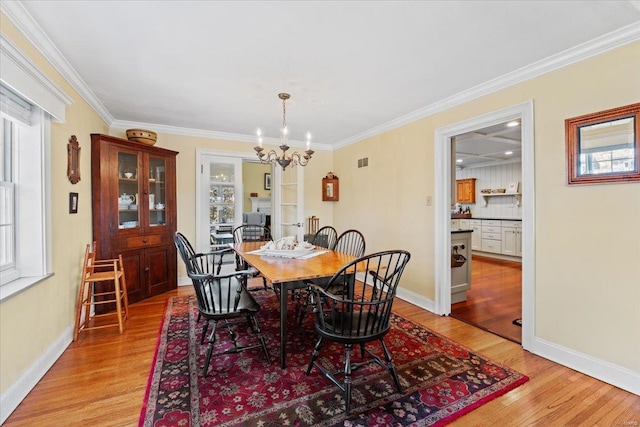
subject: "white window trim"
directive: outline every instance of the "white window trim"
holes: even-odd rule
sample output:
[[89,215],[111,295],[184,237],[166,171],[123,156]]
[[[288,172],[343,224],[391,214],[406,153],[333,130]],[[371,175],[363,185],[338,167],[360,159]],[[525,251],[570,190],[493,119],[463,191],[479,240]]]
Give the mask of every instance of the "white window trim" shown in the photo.
[[[33,189],[25,189],[22,184],[16,196],[16,269],[21,273],[19,278],[6,283],[0,279],[0,301],[26,289],[52,275],[52,244],[51,240],[52,230],[51,197],[51,148],[50,118],[48,114],[36,107],[32,120],[33,126],[20,128],[20,141],[17,145],[18,155],[30,161],[16,161],[16,180],[19,184],[30,183]],[[36,215],[39,217],[28,221],[20,220],[26,215]],[[36,246],[33,242],[40,242]]]
[[[37,132],[38,141],[42,144],[38,161],[34,166],[40,168],[38,179],[41,191],[37,194],[40,218],[36,229],[40,230],[33,241],[41,241],[41,246],[34,256],[34,245],[16,244],[16,260],[27,259],[32,260],[27,264],[23,263],[17,267],[21,269],[21,278],[0,286],[0,301],[34,285],[53,275],[52,266],[52,223],[51,200],[51,134],[50,123],[52,119],[58,122],[64,122],[66,106],[72,104],[72,99],[39,69],[35,63],[4,35],[0,32],[0,65],[2,69],[1,81],[13,91],[23,97],[35,106],[40,107],[34,113],[33,121],[36,125],[30,128],[30,132]],[[20,213],[24,211],[16,211],[16,227],[20,224]],[[30,229],[27,236],[35,236]],[[17,200],[18,210],[21,202]],[[18,190],[17,198],[21,198]],[[27,210],[27,214],[34,213]],[[32,140],[34,135],[29,135]]]

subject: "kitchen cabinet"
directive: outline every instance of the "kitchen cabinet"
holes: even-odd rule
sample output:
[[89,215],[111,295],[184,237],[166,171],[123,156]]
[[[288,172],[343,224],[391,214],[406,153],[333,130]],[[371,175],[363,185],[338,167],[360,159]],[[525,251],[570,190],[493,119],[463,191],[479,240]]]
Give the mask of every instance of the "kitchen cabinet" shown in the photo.
[[475,203],[476,192],[475,191],[475,184],[476,178],[467,178],[463,179],[456,180],[456,203],[460,203],[471,204]]
[[496,253],[500,254],[502,250],[501,220],[482,220],[481,231],[482,240],[481,243],[481,250],[484,252]]
[[501,221],[502,243],[502,255],[522,256],[522,232],[521,221],[505,221]]
[[[177,288],[177,260],[173,237],[177,227],[176,202],[176,152],[106,135],[91,134],[92,146],[92,195],[93,239],[97,242],[97,258],[115,258],[121,254],[123,258],[129,303],[131,303]],[[104,304],[101,311],[109,311],[114,308]]]
[[469,220],[470,224],[470,229],[473,230],[471,237],[471,246],[472,250],[476,250],[478,251],[482,250],[482,242],[481,227],[482,221],[480,220],[473,219]]

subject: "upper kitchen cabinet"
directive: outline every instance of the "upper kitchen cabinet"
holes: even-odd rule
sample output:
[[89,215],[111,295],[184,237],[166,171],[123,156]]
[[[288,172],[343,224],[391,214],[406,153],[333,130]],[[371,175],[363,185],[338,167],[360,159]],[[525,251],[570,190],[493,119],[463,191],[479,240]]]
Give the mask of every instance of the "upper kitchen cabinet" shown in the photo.
[[468,178],[464,179],[460,179],[456,180],[456,203],[461,203],[470,204],[475,203],[475,198],[476,194],[475,189],[475,184],[476,178]]
[[[92,134],[92,186],[93,238],[97,244],[97,254],[99,258],[115,258],[121,254],[123,258],[129,302],[134,302],[177,288],[177,262],[173,236],[177,228],[176,187],[176,152],[106,135]],[[112,307],[105,307],[106,312]]]

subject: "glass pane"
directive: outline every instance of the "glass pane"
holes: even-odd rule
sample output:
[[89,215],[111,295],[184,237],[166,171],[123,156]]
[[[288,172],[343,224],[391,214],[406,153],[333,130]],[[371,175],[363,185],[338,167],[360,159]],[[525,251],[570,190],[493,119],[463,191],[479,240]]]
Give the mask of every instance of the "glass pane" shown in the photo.
[[155,226],[164,225],[166,222],[166,211],[165,213],[166,197],[165,168],[166,167],[164,159],[160,158],[150,157],[149,162],[149,194],[148,198],[149,214],[149,223],[151,227]]
[[119,229],[139,227],[138,202],[138,160],[137,155],[119,152],[118,155],[118,197]]
[[210,224],[212,231],[219,233],[230,233],[234,226],[236,205],[235,170],[235,165],[232,163],[210,163],[209,209]]
[[579,175],[606,174],[635,171],[634,134],[635,120],[632,116],[621,119],[603,122],[579,127],[579,162],[578,169]]

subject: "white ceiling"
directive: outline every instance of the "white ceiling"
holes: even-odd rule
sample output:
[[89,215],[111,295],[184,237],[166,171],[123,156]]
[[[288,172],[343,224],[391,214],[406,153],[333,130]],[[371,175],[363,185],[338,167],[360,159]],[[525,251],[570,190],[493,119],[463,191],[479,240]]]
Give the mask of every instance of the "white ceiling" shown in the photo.
[[519,120],[511,122],[502,123],[456,136],[455,139],[456,167],[463,168],[486,166],[497,164],[502,164],[521,161],[521,128]]
[[75,78],[75,87],[85,85],[84,96],[113,127],[145,126],[154,130],[182,132],[212,132],[219,136],[251,141],[258,126],[267,136],[278,137],[283,114],[277,93],[288,92],[293,96],[287,103],[287,119],[292,139],[302,141],[308,129],[319,149],[342,146],[421,114],[442,103],[454,104],[461,94],[472,97],[478,87],[503,87],[527,76],[522,70],[557,68],[571,61],[576,51],[597,51],[602,36],[626,42],[640,38],[640,2],[634,1],[322,1],[309,2],[285,1],[30,1],[18,2],[3,0],[3,12],[11,18],[25,11],[50,39],[31,38],[48,50],[59,70]]

